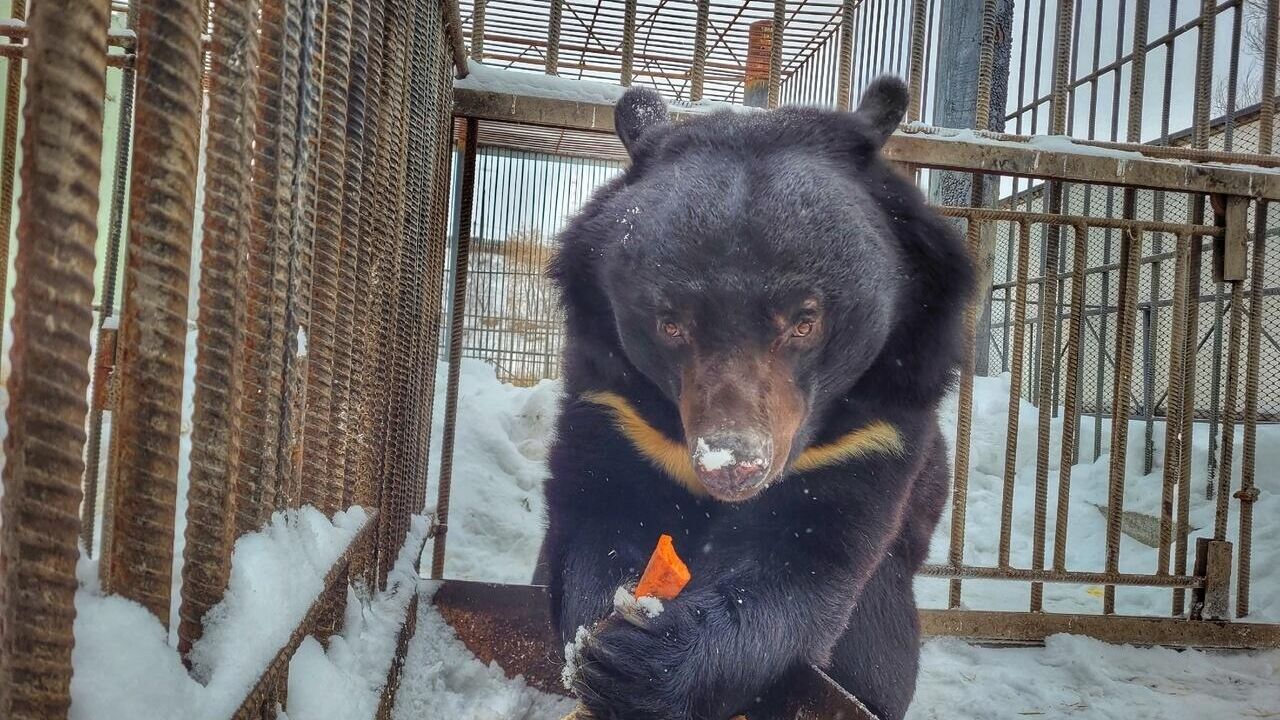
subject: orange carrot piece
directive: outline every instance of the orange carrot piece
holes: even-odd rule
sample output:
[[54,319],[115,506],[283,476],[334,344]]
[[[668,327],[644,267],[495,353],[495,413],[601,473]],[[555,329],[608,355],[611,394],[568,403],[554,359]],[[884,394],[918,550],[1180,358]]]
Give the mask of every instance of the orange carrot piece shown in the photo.
[[654,597],[664,602],[676,598],[691,579],[691,573],[685,564],[676,553],[671,536],[662,534],[634,593],[636,597]]

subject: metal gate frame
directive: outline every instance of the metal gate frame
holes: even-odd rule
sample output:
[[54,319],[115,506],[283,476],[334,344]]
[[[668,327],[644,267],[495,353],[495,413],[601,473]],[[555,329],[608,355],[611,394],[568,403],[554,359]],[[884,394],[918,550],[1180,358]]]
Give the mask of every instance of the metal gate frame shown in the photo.
[[[1157,569],[1150,573],[1120,573],[1119,546],[1128,422],[1113,421],[1104,572],[1077,572],[1065,567],[1066,508],[1077,437],[1065,434],[1053,556],[1047,557],[1050,383],[1041,381],[1032,567],[1012,567],[1009,556],[1014,470],[1013,450],[1006,454],[999,560],[992,566],[966,565],[963,554],[973,395],[973,354],[962,372],[949,562],[924,567],[922,575],[951,579],[949,608],[921,612],[925,632],[994,641],[1037,642],[1056,632],[1078,632],[1111,641],[1214,647],[1280,647],[1280,625],[1228,621],[1231,584],[1237,582],[1236,616],[1248,616],[1249,568],[1255,473],[1260,309],[1245,316],[1244,301],[1261,299],[1267,205],[1280,200],[1280,157],[1208,151],[1204,141],[1186,148],[1139,145],[1143,72],[1134,72],[1127,142],[1080,140],[1046,144],[1031,136],[980,131],[959,132],[920,125],[926,0],[914,0],[909,83],[913,96],[907,124],[886,144],[885,155],[909,172],[941,170],[968,174],[971,194],[968,206],[940,208],[965,225],[971,249],[979,258],[989,257],[994,225],[1007,222],[1016,228],[1019,246],[1016,313],[1025,318],[1028,274],[1026,247],[1033,227],[1045,227],[1053,255],[1046,271],[1055,274],[1060,253],[1071,270],[1045,283],[1047,306],[1071,305],[1067,330],[1066,415],[1077,417],[1082,292],[1058,298],[1058,280],[1083,283],[1083,256],[1090,228],[1106,228],[1121,236],[1120,328],[1116,331],[1116,388],[1127,388],[1133,369],[1138,263],[1144,238],[1156,233],[1176,239],[1175,338],[1169,360],[1171,391],[1160,535],[1164,542]],[[1199,284],[1202,248],[1211,253],[1215,277],[1231,289],[1230,332],[1225,360],[1229,388],[1223,395],[1223,438],[1213,536],[1189,548],[1186,536],[1190,473],[1190,437],[1195,360],[1187,345],[1197,337],[1195,314],[1187,312]],[[511,124],[612,134],[612,109],[607,104],[475,88],[455,88],[453,113],[467,127],[461,191],[465,204],[474,190],[475,136],[484,122]],[[964,579],[998,579],[1031,584],[1031,604],[1026,612],[971,611],[961,608]],[[1046,213],[992,209],[983,190],[997,175],[1046,181],[1049,200]],[[1073,3],[1059,4],[1049,132],[1065,133]],[[1049,613],[1043,609],[1043,583],[1089,583],[1104,585],[1102,615]],[[1062,193],[1068,182],[1118,188],[1124,196],[1121,218],[1064,214]],[[1190,223],[1172,223],[1135,219],[1134,200],[1137,189],[1184,193],[1196,198]],[[1115,586],[1169,587],[1173,599],[1169,618],[1115,615]],[[996,0],[984,0],[976,127],[987,127],[996,29]],[[1270,147],[1274,132],[1277,22],[1280,2],[1268,0],[1270,50],[1265,65],[1259,147]],[[1237,389],[1244,382],[1242,474],[1239,488],[1230,486]],[[1033,373],[1051,373],[1056,339],[1049,323],[1039,337],[1044,348]],[[1209,91],[1203,64],[1197,79],[1196,117],[1207,116]],[[1226,538],[1229,501],[1240,502],[1241,528],[1234,544]],[[1015,378],[1010,396],[1009,434],[1016,439],[1020,382]],[[464,259],[471,220],[468,203],[459,218],[459,257]],[[837,76],[839,105],[847,107],[850,77],[845,63]],[[451,384],[445,411],[446,429],[456,425],[456,387]],[[455,279],[455,304],[466,296],[464,260]],[[1135,40],[1134,68],[1143,68],[1148,44]],[[1201,19],[1210,27],[1218,6],[1205,0]],[[1128,402],[1113,404],[1112,419],[1128,420]],[[439,488],[446,498],[452,475],[444,463]],[[1201,57],[1212,57],[1212,34],[1201,37]],[[472,37],[484,37],[482,14],[472,18]],[[1133,37],[1146,39],[1146,16],[1137,21]],[[978,312],[971,306],[968,316],[971,343]],[[1242,357],[1242,336],[1250,337],[1248,357]],[[680,108],[671,114],[677,122],[691,112]],[[549,46],[558,42],[558,27],[547,36]],[[484,55],[473,41],[472,56]],[[705,57],[694,53],[695,68]]]

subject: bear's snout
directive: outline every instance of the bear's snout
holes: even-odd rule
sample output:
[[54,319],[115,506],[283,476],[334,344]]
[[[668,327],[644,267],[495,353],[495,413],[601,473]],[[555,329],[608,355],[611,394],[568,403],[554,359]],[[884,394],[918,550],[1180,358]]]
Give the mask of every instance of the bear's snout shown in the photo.
[[766,484],[769,478],[774,450],[772,439],[768,434],[751,430],[722,431],[696,438],[693,444],[692,453],[694,468],[700,482],[710,495],[720,500],[730,502],[745,500],[757,494]]

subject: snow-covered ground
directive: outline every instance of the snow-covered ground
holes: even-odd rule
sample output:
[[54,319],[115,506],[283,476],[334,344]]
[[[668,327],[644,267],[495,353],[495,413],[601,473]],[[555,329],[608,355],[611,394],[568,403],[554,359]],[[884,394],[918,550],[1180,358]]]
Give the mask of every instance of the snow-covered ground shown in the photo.
[[[1081,637],[1055,636],[1042,648],[984,648],[948,639],[927,641],[912,720],[1000,718],[1257,718],[1280,717],[1280,652],[1226,654],[1112,646]],[[515,584],[529,582],[541,538],[543,510],[541,484],[558,393],[556,382],[521,389],[498,383],[491,367],[477,361],[463,361],[446,576]],[[397,701],[396,718],[443,717],[460,719],[560,720],[567,706],[528,688],[470,656],[431,607],[424,602]],[[968,563],[993,563],[998,535],[1008,396],[1008,378],[978,378],[975,387],[975,412],[965,555]],[[1093,504],[1107,501],[1108,445],[1094,463],[1091,420],[1085,419],[1082,463],[1072,471],[1068,568],[1076,570],[1102,569],[1104,521]],[[1030,566],[1035,459],[1036,411],[1024,402],[1018,446],[1012,557],[1016,566]],[[1254,620],[1280,620],[1280,526],[1263,521],[1254,525]],[[1154,512],[1159,502],[1161,466],[1145,478],[1141,472],[1141,425],[1131,428],[1125,509]],[[1280,495],[1280,428],[1262,426],[1259,439],[1259,515]],[[1029,599],[1025,584],[967,581],[964,602],[974,609],[1024,609]],[[1047,585],[1046,606],[1050,611],[1101,612],[1100,587]],[[1122,588],[1116,593],[1120,612],[1157,615],[1168,613],[1169,591]],[[1155,550],[1126,537],[1121,548],[1121,569],[1144,573],[1155,568]],[[916,584],[922,606],[945,607],[946,581],[922,578]],[[1055,506],[1061,421],[1055,421],[1049,496],[1050,520]],[[1192,525],[1211,528],[1213,507],[1196,491],[1191,509]],[[1208,435],[1197,427],[1195,446],[1196,488],[1202,487]],[[931,550],[935,561],[945,560],[950,524],[944,517]],[[953,399],[946,413],[946,431],[954,437]],[[1163,427],[1157,427],[1157,457],[1162,451]],[[436,406],[443,408],[443,387]]]

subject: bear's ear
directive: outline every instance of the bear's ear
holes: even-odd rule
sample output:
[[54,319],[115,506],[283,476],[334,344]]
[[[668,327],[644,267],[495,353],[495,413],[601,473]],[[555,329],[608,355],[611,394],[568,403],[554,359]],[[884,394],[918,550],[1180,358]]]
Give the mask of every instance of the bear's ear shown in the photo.
[[854,115],[863,120],[871,134],[870,139],[877,148],[881,147],[902,121],[906,112],[909,100],[908,88],[901,79],[887,74],[874,79],[863,93]]
[[655,128],[666,124],[669,118],[667,106],[659,94],[651,89],[640,87],[634,87],[625,92],[617,102],[615,108],[615,131],[630,155],[634,158],[640,138]]

